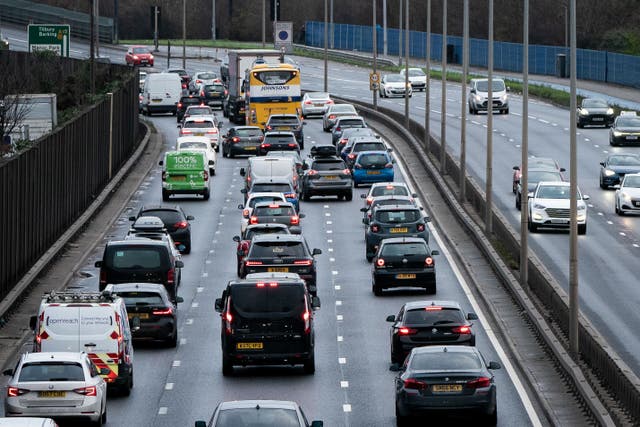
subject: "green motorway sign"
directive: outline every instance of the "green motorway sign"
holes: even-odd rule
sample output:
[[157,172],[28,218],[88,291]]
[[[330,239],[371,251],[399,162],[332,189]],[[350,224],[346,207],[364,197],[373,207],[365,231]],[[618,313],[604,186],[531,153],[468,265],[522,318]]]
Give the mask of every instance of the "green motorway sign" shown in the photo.
[[64,57],[69,57],[70,25],[38,24],[30,24],[28,27],[28,36],[29,52],[33,52],[43,50],[52,50]]

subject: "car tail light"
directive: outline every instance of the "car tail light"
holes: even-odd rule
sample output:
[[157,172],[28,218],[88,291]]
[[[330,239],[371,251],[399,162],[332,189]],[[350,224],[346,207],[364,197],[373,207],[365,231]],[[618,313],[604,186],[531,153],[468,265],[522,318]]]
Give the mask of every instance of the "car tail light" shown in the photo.
[[258,222],[258,217],[256,216],[251,216],[250,219],[250,224],[257,224]]
[[177,108],[182,108],[183,106],[183,105],[180,101],[177,105]]
[[271,130],[274,128],[270,125],[267,125],[266,128],[266,130]]
[[384,267],[385,263],[384,259],[383,258],[379,258],[376,262],[376,266],[379,267]]
[[7,396],[10,397],[16,397],[20,396],[29,392],[29,390],[16,387],[8,387],[7,390]]
[[312,260],[296,260],[295,262],[294,260],[294,265],[301,265],[310,266],[314,263],[313,262]]
[[224,92],[225,97],[228,93],[228,91],[226,88],[224,91]]
[[341,130],[341,128],[340,127],[336,127],[335,130],[336,132],[340,132]]
[[312,169],[308,171],[308,175],[313,176],[313,175],[317,175],[318,173],[318,171]]
[[305,309],[305,311],[302,315],[302,318],[304,322],[304,328],[305,326],[304,332],[305,334],[309,334],[311,330],[311,314],[308,309]]
[[418,224],[417,227],[417,231],[419,231],[420,232],[425,231],[425,224]]
[[107,283],[107,277],[106,270],[102,269],[100,271],[100,283],[106,285]]
[[201,91],[200,94],[201,97],[204,97],[205,95],[204,91]]
[[434,261],[432,257],[427,257],[425,260],[425,266],[430,267],[434,265]]
[[231,303],[231,302],[230,298],[227,304],[228,304],[228,308],[223,317],[223,320],[225,324],[225,332],[228,336],[229,335],[233,333],[231,325],[233,320],[233,317],[229,310],[229,307]]
[[195,82],[195,83],[199,84],[197,83],[201,83],[203,82],[199,79],[198,78]]
[[267,148],[271,146],[271,144],[269,143],[262,143],[261,146],[261,148]]
[[336,117],[336,115],[333,115],[333,114],[329,116],[329,119],[335,119]]
[[427,384],[425,382],[417,380],[412,378],[409,378],[404,380],[404,388],[407,389],[423,390],[427,388]]
[[240,141],[240,138],[238,137],[234,137],[230,140],[234,143],[236,143]]
[[312,102],[308,100],[303,103],[306,105],[311,105],[312,103]]
[[218,130],[217,128],[213,128],[206,131],[207,134],[218,134]]
[[207,171],[203,171],[202,174],[202,178],[203,176],[204,181],[208,181],[209,177],[209,175]]
[[163,310],[156,310],[152,311],[153,316],[154,315],[163,316],[169,316],[173,315],[173,309],[170,307]]
[[295,199],[296,197],[296,193],[286,193],[284,194],[285,198],[290,199]]
[[352,160],[356,158],[356,155],[352,153],[351,155],[350,153],[347,157]]
[[170,268],[167,273],[167,283],[172,284],[174,284],[175,278],[175,270],[174,268]]
[[367,205],[369,205],[369,207],[372,203],[374,198],[372,196],[368,196],[366,200]]
[[371,231],[375,233],[376,233],[380,231],[380,227],[376,224],[372,224],[374,225],[371,225]]
[[433,306],[433,305],[425,308],[426,311],[438,311],[442,310],[442,307],[440,306]]
[[348,175],[352,174],[351,173],[351,171],[347,168],[343,170],[342,173]]
[[491,384],[491,379],[487,377],[479,377],[479,378],[472,380],[468,381],[466,384],[467,388],[472,388],[472,389],[489,387]]
[[268,283],[268,286],[270,287],[276,287],[278,286],[278,282],[269,282],[269,283],[262,282],[258,282],[256,285],[257,287],[262,288],[266,287]]
[[180,134],[183,135],[187,134],[191,134],[193,132],[189,129],[184,129],[184,128],[180,130]]
[[341,145],[345,145],[348,141],[347,139],[343,138],[344,139],[340,139],[339,144]]
[[386,165],[385,163],[385,168],[393,168],[393,164],[391,163],[387,163]]
[[186,89],[187,87],[188,86],[184,83],[182,83],[182,89]]
[[398,330],[398,334],[404,336],[413,335],[417,333],[417,329],[405,327],[400,327]]
[[244,209],[243,212],[243,217],[245,218],[249,218],[249,209]]
[[299,225],[300,221],[299,216],[295,215],[290,218],[290,225]]
[[471,334],[471,327],[466,325],[464,326],[457,327],[452,329],[452,332],[455,333],[463,335],[466,335]]
[[328,100],[327,99],[326,104],[334,104],[334,101],[332,100]]
[[74,389],[73,391],[79,394],[90,397],[94,397],[97,396],[97,390],[96,386],[87,386],[89,387],[85,387]]
[[259,266],[263,264],[262,261],[246,261],[245,265],[248,266]]
[[262,136],[259,136],[258,140],[261,142],[264,141],[264,135],[260,135]]
[[45,331],[43,331],[36,336],[36,345],[39,346],[41,345],[42,340],[46,340],[49,336],[47,332]]
[[176,223],[175,222],[174,227],[177,229],[183,229],[187,228],[189,224],[188,223],[187,221],[180,221]]

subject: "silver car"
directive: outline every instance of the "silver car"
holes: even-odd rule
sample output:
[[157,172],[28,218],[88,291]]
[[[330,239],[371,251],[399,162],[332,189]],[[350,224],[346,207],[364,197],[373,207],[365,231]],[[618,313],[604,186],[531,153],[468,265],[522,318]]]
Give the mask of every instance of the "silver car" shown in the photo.
[[302,101],[302,113],[305,118],[311,115],[324,115],[325,112],[328,106],[334,103],[329,94],[324,92],[308,92],[304,94]]
[[6,417],[23,416],[34,416],[64,418],[84,418],[97,425],[102,425],[107,416],[107,386],[101,375],[107,373],[99,370],[85,353],[59,352],[42,352],[40,353],[27,353],[22,355],[15,369],[4,370],[3,374],[12,377],[6,387],[4,408]]
[[352,116],[358,114],[355,108],[352,104],[333,104],[328,107],[323,116],[323,130],[326,132],[330,132],[336,121],[338,117],[345,116]]
[[188,88],[190,93],[194,93],[198,92],[198,88],[201,84],[205,85],[209,85],[215,83],[221,83],[221,80],[217,73],[209,71],[200,71],[195,73],[189,83]]

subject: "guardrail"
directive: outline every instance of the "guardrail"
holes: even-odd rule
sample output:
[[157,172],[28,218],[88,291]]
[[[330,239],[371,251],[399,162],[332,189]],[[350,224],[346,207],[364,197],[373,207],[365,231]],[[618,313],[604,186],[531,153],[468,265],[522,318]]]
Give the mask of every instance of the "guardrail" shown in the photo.
[[[328,49],[327,52],[329,59],[356,60],[370,64],[374,63],[371,54],[358,53],[357,51],[349,52]],[[295,48],[323,55],[324,53],[324,48],[320,48],[306,45],[294,44]],[[394,61],[384,58],[377,58],[377,62],[379,65],[392,66],[398,65]]]
[[[90,36],[90,14],[83,13],[39,3],[25,0],[0,0],[0,20],[22,25],[35,24],[69,24],[71,27],[71,36],[88,39]],[[113,43],[115,36],[113,18],[99,17],[98,21],[98,36],[100,41],[106,43]]]
[[[632,418],[632,425],[640,424],[640,380],[585,317],[580,315],[579,337],[581,361],[577,362],[570,358],[568,352],[553,334],[544,317],[529,313],[532,323],[555,356],[561,368],[585,402],[593,416],[602,425],[610,425],[613,419],[619,424],[628,423],[627,417]],[[529,290],[544,306],[548,314],[564,334],[568,336],[569,303],[566,293],[534,254],[529,255]],[[432,159],[440,159],[440,143],[431,137],[430,152],[426,152],[420,141],[424,141],[425,132],[424,127],[411,119],[409,130],[400,125],[405,119],[403,114],[381,106],[375,112],[370,104],[350,99],[341,100],[360,105],[362,115],[372,117],[405,135],[417,154]],[[515,297],[523,292],[513,271],[507,268],[493,247],[484,243],[486,239],[481,228],[466,215],[463,208],[458,205],[454,211],[498,273],[503,283]],[[493,210],[493,220],[494,238],[500,242],[508,253],[520,254],[519,234],[501,213]],[[483,190],[470,176],[466,177],[467,201],[473,208],[476,215],[482,218],[485,211],[485,196]],[[612,395],[616,404],[623,407],[623,413],[612,411],[610,415],[597,398],[594,389],[602,385]],[[441,193],[458,191],[452,187],[452,180],[445,180],[437,169],[423,160],[425,167],[435,179]],[[454,177],[459,176],[459,165],[456,159],[446,153],[446,175]],[[583,361],[597,377],[601,384],[591,387],[580,368]],[[449,197],[448,203],[457,205],[457,199]],[[526,304],[520,299],[519,303],[526,308]]]

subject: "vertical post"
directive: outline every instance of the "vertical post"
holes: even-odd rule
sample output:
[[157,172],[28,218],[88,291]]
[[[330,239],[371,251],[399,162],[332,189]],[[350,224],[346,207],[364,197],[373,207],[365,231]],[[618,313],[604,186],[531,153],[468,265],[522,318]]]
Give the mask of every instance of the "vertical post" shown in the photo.
[[467,84],[469,53],[469,0],[463,0],[463,58],[461,98],[461,143],[460,166],[459,185],[460,189],[459,196],[460,203],[465,203],[466,199],[466,131],[467,109]]
[[[373,26],[373,73],[376,74],[377,72],[377,11],[377,4],[376,0],[372,0]],[[377,97],[378,91],[374,89],[372,92],[373,102],[373,106],[376,111],[377,109]],[[378,86],[381,83],[377,82]]]
[[95,51],[96,57],[100,57],[99,51],[100,39],[100,35],[99,28],[100,30],[99,17],[100,17],[99,10],[99,0],[95,0],[94,5],[95,9],[95,13],[96,19],[95,17],[96,33],[95,31],[96,38]]
[[327,0],[324,0],[324,92],[328,92],[328,11]]
[[275,43],[276,37],[275,33],[276,29],[276,25],[278,20],[277,12],[278,12],[277,8],[277,4],[278,0],[273,0],[274,22],[273,20],[273,39]]
[[409,89],[410,85],[409,76],[409,38],[410,34],[409,25],[409,0],[405,0],[405,127],[409,129],[410,120],[409,111]]
[[486,195],[485,218],[485,231],[488,235],[492,233],[492,176],[493,127],[493,51],[494,31],[493,27],[494,23],[494,0],[489,0],[488,57],[488,92],[487,115],[487,141],[486,164],[486,184],[485,189]]
[[266,0],[262,0],[262,46],[264,49],[266,42]]
[[447,0],[443,0],[443,20],[442,51],[442,86],[441,90],[442,94],[441,98],[441,141],[440,164],[440,171],[442,175],[446,174],[446,76],[447,60],[446,56],[447,34]]
[[524,0],[523,33],[523,87],[522,134],[521,157],[521,176],[520,180],[521,196],[521,200],[520,204],[521,212],[520,237],[521,237],[520,258],[519,268],[520,272],[520,283],[523,288],[528,286],[528,232],[527,228],[528,222],[528,120],[528,90],[529,68],[529,0]]
[[212,40],[215,41],[216,39],[216,0],[212,0]]
[[425,98],[425,149],[428,155],[430,151],[430,70],[431,62],[430,58],[431,50],[431,0],[427,0],[427,12],[426,35],[426,75]]
[[186,0],[183,0],[183,17],[182,15],[183,20],[182,25],[183,23],[183,32],[182,36],[183,40],[182,47],[183,47],[182,58],[182,69],[186,68]]
[[114,40],[115,44],[119,44],[119,0],[114,0]]
[[386,56],[388,52],[388,48],[387,29],[387,0],[383,0],[383,55]]
[[402,40],[403,18],[403,0],[399,0],[399,9],[398,40],[398,58],[399,56],[398,65],[401,66],[402,64]]
[[330,33],[330,48],[334,50],[334,0],[330,0],[330,25],[329,29]]
[[170,40],[167,40],[167,68],[170,68],[171,50],[171,44]]
[[95,27],[94,23],[95,19],[95,15],[94,0],[90,0],[91,4],[90,25],[90,79],[90,92],[92,95],[95,94]]
[[108,178],[110,181],[112,177],[113,167],[113,129],[114,131],[113,122],[114,124],[113,117],[114,106],[113,103],[113,93],[109,92],[107,95],[109,99],[110,108],[109,131],[109,145],[108,168]]
[[577,108],[576,89],[576,74],[577,70],[576,63],[576,0],[570,0],[570,113],[569,117],[570,123],[570,261],[569,259],[570,315],[569,341],[570,351],[575,359],[579,356],[578,324],[579,306],[578,279],[578,258],[577,235],[577,159],[576,122],[573,115]]
[[154,6],[154,47],[155,45],[154,51],[157,52],[159,51],[159,42],[158,21],[158,6]]

